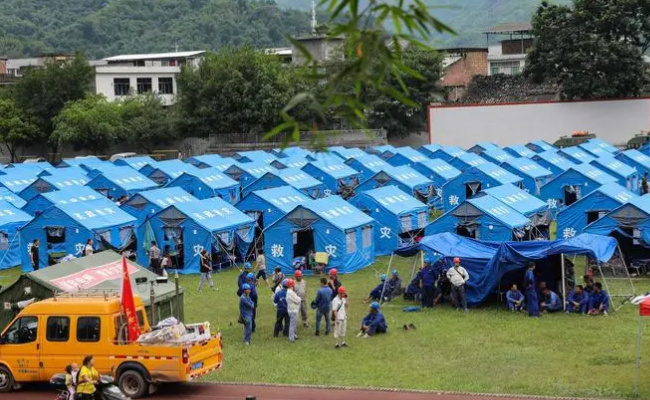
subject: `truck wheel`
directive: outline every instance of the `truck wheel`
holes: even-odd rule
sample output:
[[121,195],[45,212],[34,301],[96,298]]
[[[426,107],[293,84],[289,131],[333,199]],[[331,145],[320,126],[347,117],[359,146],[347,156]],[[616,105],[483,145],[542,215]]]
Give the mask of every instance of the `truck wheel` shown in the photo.
[[8,392],[12,390],[14,386],[14,379],[10,371],[4,366],[0,366],[0,393],[4,393]]
[[133,370],[127,370],[121,374],[119,378],[118,385],[122,392],[128,397],[135,399],[143,397],[147,394],[148,386],[146,382],[141,373]]

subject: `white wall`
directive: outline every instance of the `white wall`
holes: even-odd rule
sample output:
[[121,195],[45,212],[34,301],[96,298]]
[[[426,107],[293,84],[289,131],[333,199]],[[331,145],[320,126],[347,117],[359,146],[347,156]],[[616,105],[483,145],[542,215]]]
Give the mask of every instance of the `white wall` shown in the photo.
[[177,84],[177,73],[180,72],[180,67],[134,67],[112,66],[95,67],[95,89],[97,94],[102,94],[110,101],[115,101],[122,96],[115,96],[114,85],[114,78],[129,78],[132,93],[136,94],[137,86],[137,78],[152,78],[152,89],[155,94],[158,90],[158,78],[173,78],[173,95],[164,94],[159,96],[165,105],[170,105],[174,103],[176,94],[178,93]]
[[460,146],[466,148],[482,141],[492,141],[502,146],[526,143],[533,140],[542,139],[552,143],[561,136],[570,134],[575,131],[588,131],[613,144],[624,144],[631,138],[642,130],[650,130],[650,98],[637,99],[601,101],[528,103],[504,105],[430,106],[428,116],[431,143]]

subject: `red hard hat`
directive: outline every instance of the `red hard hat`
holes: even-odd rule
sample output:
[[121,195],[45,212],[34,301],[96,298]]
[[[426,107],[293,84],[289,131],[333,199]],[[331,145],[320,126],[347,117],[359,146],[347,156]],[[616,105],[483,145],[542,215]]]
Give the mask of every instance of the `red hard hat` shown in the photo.
[[295,273],[295,277],[302,277],[303,273],[302,275],[302,271],[298,270]]
[[346,288],[342,286],[338,288],[338,293],[341,294],[346,294],[347,292]]
[[329,275],[334,276],[336,276],[338,273],[337,269],[334,268],[329,271]]
[[293,279],[288,279],[287,284],[288,287],[294,287],[295,285],[295,283]]
[[453,261],[455,263],[460,263],[460,259],[459,257],[455,257]]

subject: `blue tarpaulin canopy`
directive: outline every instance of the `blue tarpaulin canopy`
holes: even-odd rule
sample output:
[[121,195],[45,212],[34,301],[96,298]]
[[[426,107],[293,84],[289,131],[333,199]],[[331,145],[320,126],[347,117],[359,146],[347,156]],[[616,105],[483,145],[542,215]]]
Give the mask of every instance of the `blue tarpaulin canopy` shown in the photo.
[[572,162],[576,164],[587,164],[594,160],[594,157],[579,147],[577,146],[571,146],[558,150],[558,153]]
[[499,166],[502,162],[516,157],[500,148],[496,149],[491,149],[481,153],[481,156],[487,160]]
[[582,234],[570,239],[549,241],[499,242],[479,241],[473,240],[450,233],[443,233],[424,237],[418,244],[411,247],[397,250],[396,254],[405,255],[411,255],[419,251],[424,251],[430,259],[442,259],[447,268],[452,267],[453,257],[460,257],[461,265],[466,268],[470,276],[467,286],[467,301],[472,304],[479,304],[498,288],[500,281],[505,274],[525,270],[527,262],[542,260],[550,256],[563,254],[572,255],[588,255],[598,262],[608,262],[614,254],[618,244],[615,239],[609,237],[589,234]]
[[158,187],[157,183],[148,178],[133,168],[128,166],[114,166],[113,168],[105,170],[99,174],[93,177],[87,185],[105,196],[119,199],[123,196],[129,197],[138,192],[153,189]]
[[549,150],[537,154],[531,158],[541,166],[549,170],[556,176],[560,174],[570,168],[577,165],[566,158],[562,156],[555,150]]

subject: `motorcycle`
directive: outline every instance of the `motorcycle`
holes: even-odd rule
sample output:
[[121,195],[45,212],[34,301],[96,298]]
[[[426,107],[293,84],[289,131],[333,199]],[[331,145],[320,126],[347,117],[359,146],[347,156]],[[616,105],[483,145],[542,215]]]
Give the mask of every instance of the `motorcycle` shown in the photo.
[[[96,385],[97,390],[95,398],[98,400],[130,400],[130,398],[123,394],[115,384],[113,377],[106,375],[100,375],[100,379]],[[50,379],[50,383],[57,389],[57,395],[56,400],[75,400],[70,397],[65,382],[65,374],[56,374]]]

